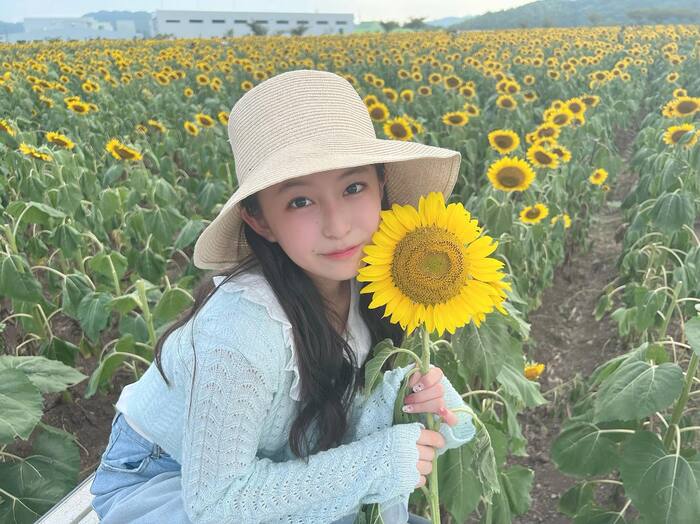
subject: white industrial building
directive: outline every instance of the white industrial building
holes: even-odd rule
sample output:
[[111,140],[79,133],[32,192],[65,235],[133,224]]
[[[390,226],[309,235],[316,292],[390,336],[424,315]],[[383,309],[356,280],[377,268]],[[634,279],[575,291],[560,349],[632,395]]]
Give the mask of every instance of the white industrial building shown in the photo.
[[128,39],[143,36],[136,32],[134,21],[129,20],[117,20],[114,26],[109,22],[100,22],[91,17],[59,18],[24,18],[23,22],[24,32],[10,33],[5,34],[7,42],[16,42],[38,40],[60,39],[65,40],[80,40],[100,38],[117,39]]
[[231,36],[242,36],[254,34],[249,25],[255,23],[267,29],[267,35],[291,34],[292,30],[300,26],[308,27],[302,35],[348,34],[354,31],[354,14],[300,13],[250,12],[156,10],[153,16],[153,34],[172,35],[177,38],[199,38]]

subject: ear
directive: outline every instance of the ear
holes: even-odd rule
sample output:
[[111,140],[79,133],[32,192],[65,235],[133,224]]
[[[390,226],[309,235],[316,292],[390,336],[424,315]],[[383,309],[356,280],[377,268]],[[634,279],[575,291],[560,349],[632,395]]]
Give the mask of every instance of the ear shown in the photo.
[[261,214],[257,217],[250,215],[242,205],[240,211],[241,219],[245,221],[255,232],[270,242],[276,242],[276,239],[263,216]]

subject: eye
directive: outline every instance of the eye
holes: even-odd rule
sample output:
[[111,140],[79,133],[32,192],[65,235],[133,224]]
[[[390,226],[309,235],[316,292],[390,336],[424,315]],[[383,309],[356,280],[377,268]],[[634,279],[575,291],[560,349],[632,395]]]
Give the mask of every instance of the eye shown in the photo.
[[[361,182],[356,182],[347,187],[350,188],[356,186],[362,186],[362,188],[366,187],[366,184]],[[361,190],[359,191],[351,192],[352,194],[356,194],[360,192],[361,192]]]
[[296,202],[303,201],[301,202],[308,200],[308,199],[304,197],[299,197],[301,198],[296,198],[291,201],[290,200],[289,207],[291,207],[293,209],[299,209],[308,206],[295,206],[294,203]]

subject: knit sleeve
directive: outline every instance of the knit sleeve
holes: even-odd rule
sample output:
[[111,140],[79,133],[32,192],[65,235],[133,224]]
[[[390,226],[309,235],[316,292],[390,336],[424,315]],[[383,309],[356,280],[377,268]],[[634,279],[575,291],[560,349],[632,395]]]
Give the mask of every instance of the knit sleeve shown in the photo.
[[[362,438],[367,435],[393,425],[393,411],[400,386],[409,370],[415,367],[413,363],[407,366],[390,370],[384,373],[382,384],[370,393],[369,397],[360,402],[354,410],[351,425],[355,430],[349,435],[349,440]],[[438,430],[445,439],[446,443],[444,447],[438,449],[437,454],[441,455],[449,449],[458,447],[468,442],[473,438],[475,431],[470,414],[463,412],[457,412],[458,423],[453,427],[442,421]],[[460,395],[444,374],[441,380],[444,390],[445,404],[449,409],[466,406]],[[418,415],[423,425],[427,424],[427,415],[422,413]]]
[[[182,496],[185,510],[192,523],[331,522],[357,511],[360,505],[388,500],[413,491],[420,477],[417,467],[418,455],[416,444],[423,426],[420,422],[393,426],[367,436],[354,442],[311,455],[306,459],[277,462],[256,456],[265,421],[270,413],[283,364],[262,356],[284,342],[281,327],[245,312],[245,308],[227,309],[202,309],[193,332],[196,348],[196,372],[186,395],[182,464]],[[277,369],[271,372],[262,363],[275,362]],[[191,412],[186,412],[191,400]]]

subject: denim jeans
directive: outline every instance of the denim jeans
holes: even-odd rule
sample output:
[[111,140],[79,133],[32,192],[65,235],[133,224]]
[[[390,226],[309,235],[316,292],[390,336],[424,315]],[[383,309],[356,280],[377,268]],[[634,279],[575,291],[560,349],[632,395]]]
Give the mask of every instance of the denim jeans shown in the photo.
[[[181,465],[158,446],[138,434],[126,421],[121,413],[117,412],[112,423],[112,428],[108,443],[96,472],[90,491],[93,496],[92,506],[103,524],[191,524],[183,506],[181,490]],[[413,514],[409,514],[408,524],[431,524],[428,520]],[[352,524],[357,516],[349,515],[331,524]],[[385,524],[394,524],[385,520]]]

